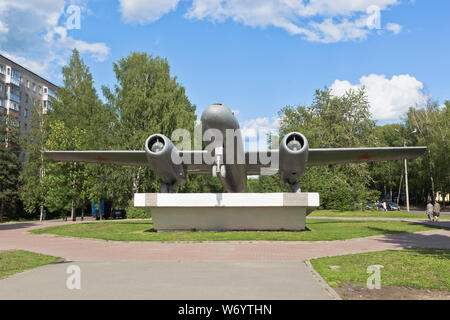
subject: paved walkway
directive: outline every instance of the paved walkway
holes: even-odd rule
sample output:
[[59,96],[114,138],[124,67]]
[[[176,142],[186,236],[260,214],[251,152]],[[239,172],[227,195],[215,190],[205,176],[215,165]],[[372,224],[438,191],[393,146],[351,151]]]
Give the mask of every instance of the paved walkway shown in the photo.
[[[356,239],[332,241],[299,242],[281,241],[262,241],[198,242],[130,242],[110,241],[30,234],[28,230],[49,226],[67,224],[67,222],[45,222],[41,223],[20,223],[0,225],[0,250],[22,249],[62,257],[75,261],[259,261],[300,261],[327,256],[334,256],[354,253],[413,247],[438,248],[450,249],[450,229],[439,229],[431,231],[386,235]],[[444,221],[439,223],[444,225]]]
[[[36,223],[38,222],[5,224],[0,225],[0,250],[21,249],[63,257],[68,260],[66,263],[49,265],[16,275],[0,281],[0,299],[89,299],[93,298],[108,299],[249,299],[337,299],[337,296],[310,267],[302,261],[313,258],[354,253],[413,247],[436,248],[450,249],[450,230],[443,229],[416,233],[401,234],[337,241],[307,242],[270,242],[266,241],[248,242],[206,242],[200,243],[124,242],[58,237],[50,235],[35,235],[27,232],[32,229],[65,224],[72,222],[52,222]],[[82,290],[70,290],[66,288],[67,266],[73,264],[80,266],[82,274]]]
[[[223,261],[219,262],[203,261],[129,261],[123,262],[111,261],[101,262],[72,262],[49,265],[16,275],[0,281],[0,299],[162,299],[236,299],[240,300],[301,299],[335,299],[339,297],[319,283],[305,263],[288,261],[250,262]],[[81,290],[68,290],[65,284],[69,276],[66,272],[68,267],[74,265],[79,266],[81,273]]]

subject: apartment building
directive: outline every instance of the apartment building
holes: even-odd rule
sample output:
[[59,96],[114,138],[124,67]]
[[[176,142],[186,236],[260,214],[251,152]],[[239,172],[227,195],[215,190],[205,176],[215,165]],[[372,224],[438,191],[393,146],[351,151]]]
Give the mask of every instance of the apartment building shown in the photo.
[[[29,123],[31,119],[34,105],[38,105],[42,106],[44,112],[52,106],[52,99],[56,98],[56,93],[57,86],[15,62],[0,54],[0,116],[7,114],[12,115],[12,124],[22,131],[31,129]],[[24,158],[24,151],[19,157],[22,162]]]
[[0,115],[8,114],[12,116],[14,125],[18,127],[22,130],[29,130],[29,122],[31,118],[33,110],[33,105],[38,102],[43,107],[44,111],[51,107],[52,99],[56,98],[56,93],[57,86],[15,62],[0,54]]

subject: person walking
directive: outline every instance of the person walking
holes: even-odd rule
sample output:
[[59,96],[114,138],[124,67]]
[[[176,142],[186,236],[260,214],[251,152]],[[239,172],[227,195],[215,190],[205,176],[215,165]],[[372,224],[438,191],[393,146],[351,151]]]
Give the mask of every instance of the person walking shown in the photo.
[[427,215],[430,222],[434,221],[432,220],[433,216],[433,210],[434,208],[430,200],[428,200],[427,203],[426,211],[426,215]]
[[438,222],[440,214],[440,204],[436,201],[433,208],[433,221]]

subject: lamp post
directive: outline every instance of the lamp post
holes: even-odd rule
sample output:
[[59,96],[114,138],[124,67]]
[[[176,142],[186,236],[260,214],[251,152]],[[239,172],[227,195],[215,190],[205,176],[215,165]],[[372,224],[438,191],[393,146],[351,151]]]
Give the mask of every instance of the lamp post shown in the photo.
[[[405,157],[404,161],[404,165],[405,177],[406,200],[407,212],[410,212],[409,197],[408,175],[407,164],[407,160]],[[407,135],[404,135],[397,129],[394,130],[402,135],[403,145],[403,147],[406,147],[406,137],[417,132],[417,129],[415,129]]]

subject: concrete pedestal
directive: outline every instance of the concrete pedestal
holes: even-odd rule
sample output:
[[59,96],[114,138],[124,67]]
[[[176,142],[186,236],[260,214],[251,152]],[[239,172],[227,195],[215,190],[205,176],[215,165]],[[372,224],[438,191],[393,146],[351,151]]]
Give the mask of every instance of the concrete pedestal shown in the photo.
[[208,193],[184,194],[158,193],[134,194],[134,206],[146,209],[151,211],[154,228],[158,231],[199,231],[266,230],[277,231],[281,230],[298,231],[305,230],[305,224],[306,216],[319,206],[319,193],[220,193],[216,194]]

